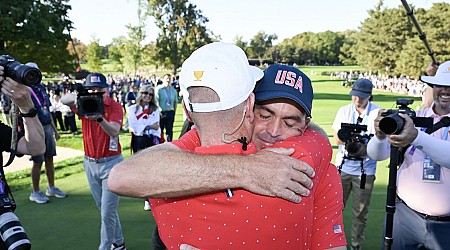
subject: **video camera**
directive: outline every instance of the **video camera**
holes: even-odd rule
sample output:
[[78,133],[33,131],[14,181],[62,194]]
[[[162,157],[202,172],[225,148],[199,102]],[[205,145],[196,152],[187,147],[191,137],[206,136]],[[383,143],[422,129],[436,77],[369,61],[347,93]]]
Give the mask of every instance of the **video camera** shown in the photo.
[[415,127],[423,127],[427,128],[433,126],[433,119],[425,117],[416,117],[416,112],[407,106],[410,105],[415,101],[408,98],[399,98],[396,102],[398,109],[391,109],[381,114],[383,117],[379,123],[379,127],[380,131],[388,135],[393,134],[399,134],[403,129],[405,121],[399,114],[405,114],[409,116],[413,120]]
[[42,75],[39,69],[22,64],[14,59],[12,56],[6,55],[0,55],[0,66],[4,66],[4,76],[9,77],[18,83],[32,87],[30,86],[36,85],[40,83],[42,79]]
[[104,111],[103,92],[90,92],[90,88],[86,87],[79,83],[75,83],[75,89],[77,90],[78,94],[76,105],[80,116],[86,116],[99,115],[97,114],[103,115]]
[[337,134],[338,138],[345,143],[345,148],[348,154],[345,158],[353,160],[363,160],[366,154],[365,146],[373,135],[369,135],[365,133],[367,130],[367,125],[354,124],[348,123],[341,123],[341,128]]

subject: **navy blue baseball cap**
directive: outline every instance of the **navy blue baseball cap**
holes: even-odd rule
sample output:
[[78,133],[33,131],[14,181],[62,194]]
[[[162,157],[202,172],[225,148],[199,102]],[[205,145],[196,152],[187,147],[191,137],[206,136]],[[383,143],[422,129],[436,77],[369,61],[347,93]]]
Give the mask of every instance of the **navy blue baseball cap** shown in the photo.
[[107,83],[106,78],[103,74],[99,73],[90,73],[86,78],[86,80],[84,86],[87,87],[93,87],[104,88],[108,87]]
[[350,92],[350,95],[353,96],[357,96],[361,98],[365,99],[372,95],[373,84],[372,83],[369,79],[364,78],[360,78],[353,84],[352,89]]
[[298,103],[305,111],[308,117],[311,117],[312,103],[314,96],[310,78],[297,68],[292,66],[276,64],[273,64],[264,71],[264,75],[262,79],[258,81],[254,91],[256,101],[264,101],[279,98],[285,98],[290,99]]

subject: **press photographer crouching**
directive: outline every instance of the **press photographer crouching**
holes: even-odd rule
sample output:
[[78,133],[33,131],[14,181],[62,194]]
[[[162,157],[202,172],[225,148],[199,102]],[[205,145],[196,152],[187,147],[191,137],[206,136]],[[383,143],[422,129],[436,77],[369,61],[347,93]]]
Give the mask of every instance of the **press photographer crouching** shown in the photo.
[[359,249],[364,241],[364,232],[367,222],[369,205],[375,179],[376,165],[376,161],[366,155],[366,144],[375,131],[373,126],[380,107],[371,102],[373,85],[370,80],[362,78],[357,80],[353,85],[350,94],[352,97],[352,103],[340,108],[337,113],[332,127],[334,131],[334,139],[339,148],[336,157],[335,164],[340,171],[344,197],[344,206],[353,191],[352,215],[351,244],[352,249]]
[[432,118],[434,124],[432,128],[421,128],[407,113],[397,113],[404,121],[404,125],[398,134],[387,135],[380,130],[383,110],[375,120],[376,136],[371,139],[368,144],[367,152],[370,157],[377,160],[387,159],[390,155],[390,147],[404,149],[399,151],[404,160],[399,161],[400,166],[397,171],[397,183],[395,207],[395,215],[393,219],[392,249],[447,249],[450,244],[448,233],[450,229],[450,144],[449,139],[450,95],[450,60],[440,65],[435,76],[423,76],[419,79],[433,88],[433,104],[428,108],[416,111],[416,118]]
[[[24,154],[31,155],[43,154],[45,149],[44,136],[43,128],[39,120],[36,115],[37,111],[34,107],[27,85],[32,83],[35,79],[32,77],[37,77],[37,83],[41,81],[41,74],[38,70],[38,74],[33,68],[30,72],[36,73],[36,75],[32,74],[31,77],[26,73],[31,68],[16,61],[12,61],[10,56],[5,61],[5,56],[0,56],[0,81],[1,91],[12,100],[13,104],[11,111],[13,114],[13,128],[12,128],[0,122],[0,143],[1,151],[10,152],[10,160],[4,165],[2,157],[0,153],[0,224],[1,232],[0,249],[30,249],[31,245],[22,226],[21,225],[18,218],[13,212],[16,208],[16,204],[13,198],[10,190],[5,178],[3,167],[9,165],[12,161],[16,153],[19,157]],[[17,110],[22,114],[23,120],[23,129],[19,134],[17,130]]]
[[68,93],[61,98],[62,103],[71,107],[72,111],[78,114],[81,118],[84,149],[85,155],[83,164],[93,197],[101,214],[101,236],[99,249],[126,249],[125,246],[120,222],[117,210],[119,203],[119,197],[115,194],[109,191],[107,186],[110,170],[117,164],[123,160],[119,139],[119,135],[123,120],[124,113],[121,104],[111,99],[107,92],[108,85],[105,76],[99,73],[92,73],[87,76],[85,82],[82,87],[78,86],[78,94]]

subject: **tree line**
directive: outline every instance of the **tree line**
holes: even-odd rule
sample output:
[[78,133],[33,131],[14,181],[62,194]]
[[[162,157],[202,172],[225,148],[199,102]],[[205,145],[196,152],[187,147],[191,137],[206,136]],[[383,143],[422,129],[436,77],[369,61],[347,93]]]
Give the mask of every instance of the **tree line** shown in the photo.
[[[73,25],[67,14],[71,7],[68,0],[16,0],[0,5],[0,54],[10,54],[22,61],[36,61],[43,71],[53,73],[61,72],[65,73],[72,72],[79,66],[79,60],[86,62],[90,71],[102,71],[102,59],[108,59],[115,63],[117,71],[134,74],[140,69],[151,66],[161,68],[170,69],[175,73],[181,66],[183,61],[196,49],[205,44],[215,41],[220,41],[220,36],[214,34],[207,26],[209,20],[198,7],[187,0],[138,0],[138,10],[139,24],[135,26],[127,25],[128,33],[114,38],[107,46],[100,46],[99,41],[96,37],[87,45],[70,36]],[[368,11],[369,17],[362,22],[358,29],[339,32],[328,31],[315,33],[305,32],[297,34],[274,45],[278,38],[276,34],[267,34],[263,31],[258,32],[248,41],[244,41],[242,37],[236,37],[234,42],[246,52],[249,57],[259,64],[270,63],[282,63],[302,65],[358,65],[371,73],[394,75],[404,74],[414,78],[424,73],[425,66],[430,60],[413,24],[407,17],[404,7],[400,5],[396,8],[386,8],[381,0],[376,6]],[[414,12],[438,60],[443,61],[450,59],[450,22],[450,3],[434,3],[430,9],[414,8]],[[156,41],[145,44],[145,28],[149,17],[153,17],[158,28]]]

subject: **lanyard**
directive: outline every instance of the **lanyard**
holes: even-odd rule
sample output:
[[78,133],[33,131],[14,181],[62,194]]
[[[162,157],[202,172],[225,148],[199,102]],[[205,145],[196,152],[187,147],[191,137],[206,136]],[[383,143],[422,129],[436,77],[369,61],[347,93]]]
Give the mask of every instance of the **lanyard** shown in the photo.
[[40,93],[43,98],[43,106],[40,100],[33,89],[30,87],[28,87],[30,90],[32,94],[35,98],[40,106],[44,108],[47,106],[46,103],[46,99],[44,95],[45,94],[41,94],[43,93],[39,90]]
[[169,95],[170,93],[170,86],[169,88],[169,89],[168,89],[164,87],[164,92],[166,99],[166,103],[168,99],[168,103],[172,103],[171,102],[170,94],[168,97],[167,90],[169,91]]

